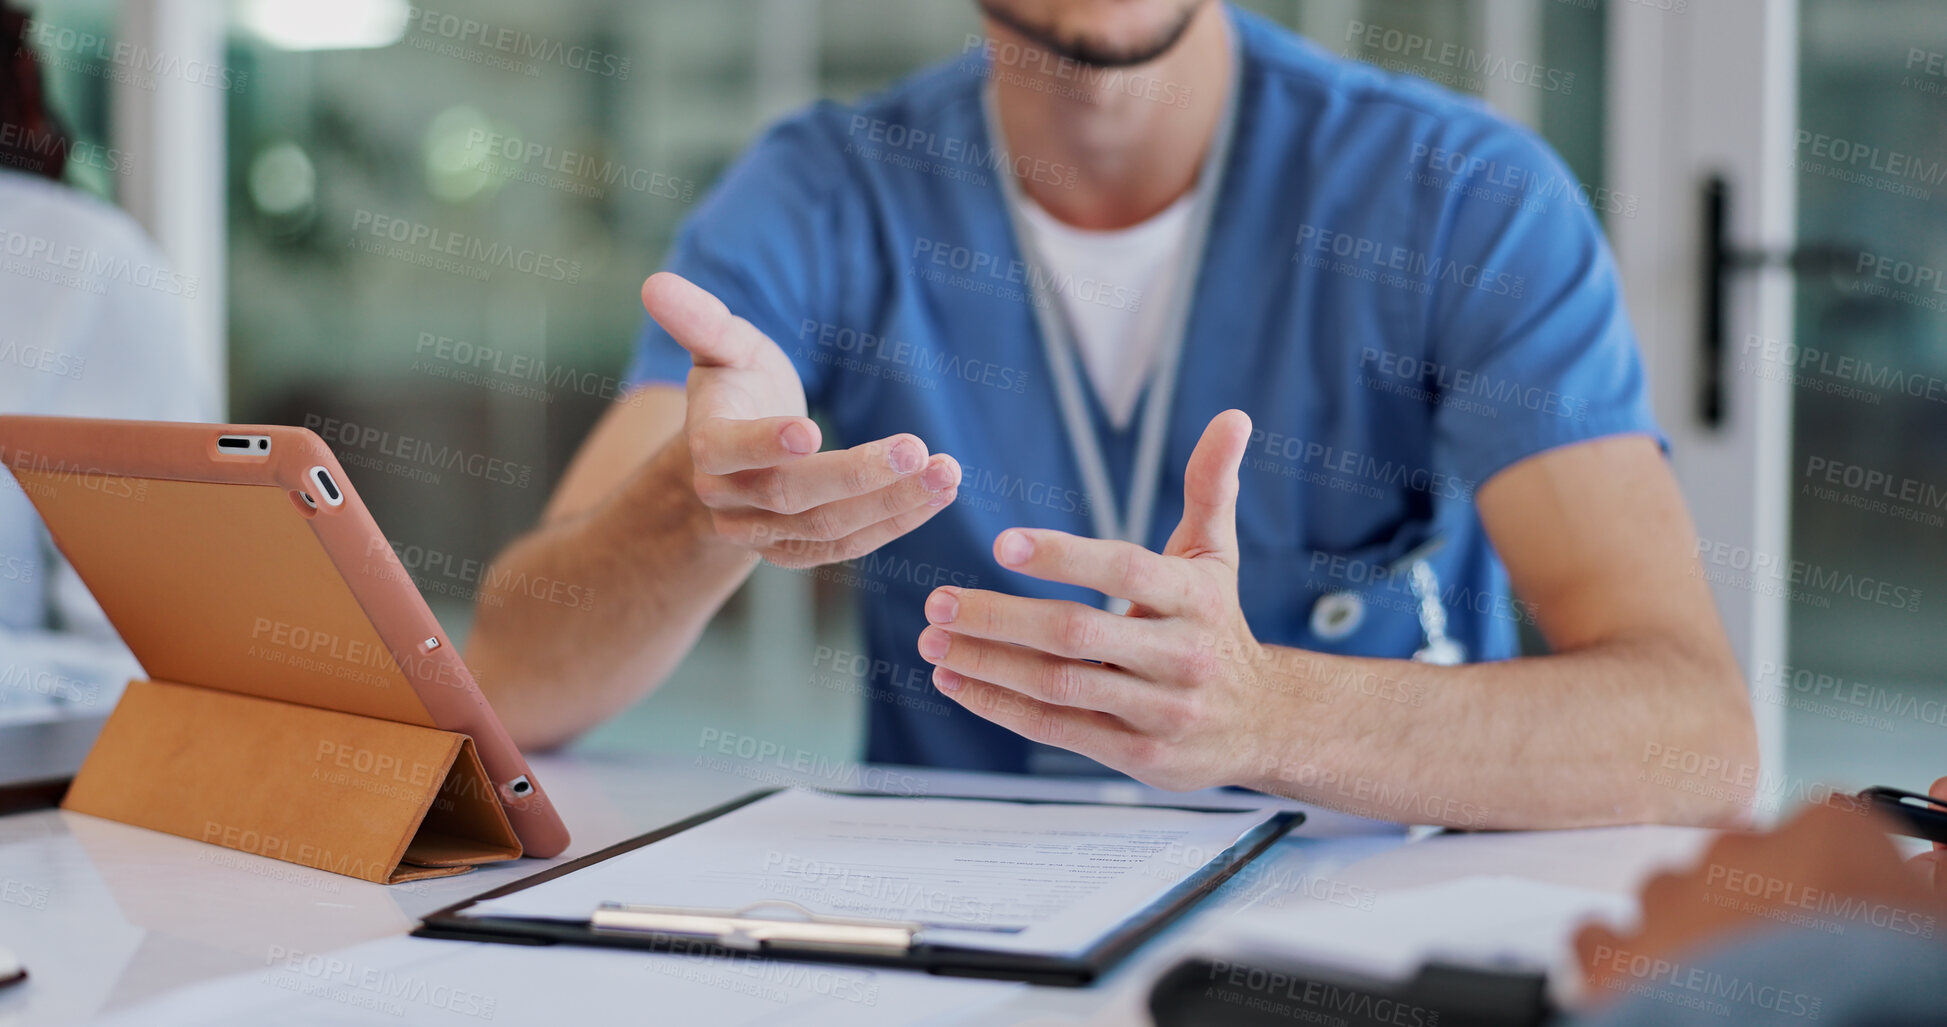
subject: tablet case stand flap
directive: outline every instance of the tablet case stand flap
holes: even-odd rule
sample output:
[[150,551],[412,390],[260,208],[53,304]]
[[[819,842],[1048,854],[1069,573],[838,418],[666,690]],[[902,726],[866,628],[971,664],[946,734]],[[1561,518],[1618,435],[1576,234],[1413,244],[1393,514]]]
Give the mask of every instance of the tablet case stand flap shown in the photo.
[[475,864],[517,858],[522,850],[467,735],[170,682],[134,681],[128,687],[66,795],[62,808],[379,883],[394,883],[463,873]]

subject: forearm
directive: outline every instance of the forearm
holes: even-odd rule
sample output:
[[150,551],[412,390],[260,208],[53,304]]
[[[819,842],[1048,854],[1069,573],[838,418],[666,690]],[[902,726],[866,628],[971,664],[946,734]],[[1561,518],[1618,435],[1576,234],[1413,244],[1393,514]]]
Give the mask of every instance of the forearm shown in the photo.
[[545,748],[563,743],[655,689],[690,650],[707,622],[757,564],[752,551],[719,539],[692,487],[689,450],[679,434],[650,458],[649,464],[591,509],[536,529],[510,546],[493,565],[480,599],[467,659],[514,739],[525,747]]
[[1732,824],[1748,818],[1757,777],[1756,733],[1734,661],[1711,646],[1699,643],[1693,652],[1663,636],[1605,641],[1560,654],[1446,668],[1409,661],[1334,656],[1273,647],[1258,676],[1273,712],[1242,784],[1375,818],[1473,828],[1561,828],[1651,821],[1687,824]]

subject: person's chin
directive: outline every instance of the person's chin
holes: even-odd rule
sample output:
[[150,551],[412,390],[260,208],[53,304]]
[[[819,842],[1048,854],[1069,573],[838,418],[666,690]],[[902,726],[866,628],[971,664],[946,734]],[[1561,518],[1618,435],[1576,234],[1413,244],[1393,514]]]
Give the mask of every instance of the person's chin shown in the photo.
[[1197,8],[1208,0],[1185,4],[1177,0],[1139,0],[1133,3],[1120,0],[1102,0],[1078,10],[1067,10],[1052,24],[1036,24],[1031,15],[1005,2],[981,2],[987,14],[1061,57],[1094,67],[1121,68],[1146,64],[1164,55],[1179,42]]
[[1101,67],[1130,67],[1148,63],[1161,57],[1179,42],[1199,4],[1189,6],[1159,0],[1138,5],[1109,4],[1100,12],[1092,10],[1061,26],[1057,36],[1067,44],[1068,55],[1085,63]]

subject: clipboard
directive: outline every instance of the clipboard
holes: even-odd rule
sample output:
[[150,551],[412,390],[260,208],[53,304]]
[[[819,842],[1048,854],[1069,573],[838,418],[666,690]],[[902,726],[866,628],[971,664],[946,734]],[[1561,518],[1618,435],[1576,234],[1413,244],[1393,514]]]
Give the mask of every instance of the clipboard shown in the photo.
[[[566,944],[673,952],[716,957],[750,957],[902,968],[941,975],[1018,981],[1043,985],[1077,987],[1089,985],[1304,821],[1300,810],[1278,812],[1078,953],[1049,954],[991,950],[927,943],[920,935],[922,925],[910,922],[819,916],[790,903],[769,902],[736,910],[635,906],[606,903],[585,922],[565,919],[463,916],[467,907],[542,884],[670,837],[783,791],[772,787],[755,791],[690,817],[428,914],[411,935],[424,938],[535,945]],[[996,799],[990,796],[928,796],[932,799],[1016,802],[1026,805],[1127,805],[1050,799]],[[1233,809],[1189,806],[1147,807],[1213,813],[1238,812]],[[901,796],[829,791],[833,795],[881,798],[901,802]]]

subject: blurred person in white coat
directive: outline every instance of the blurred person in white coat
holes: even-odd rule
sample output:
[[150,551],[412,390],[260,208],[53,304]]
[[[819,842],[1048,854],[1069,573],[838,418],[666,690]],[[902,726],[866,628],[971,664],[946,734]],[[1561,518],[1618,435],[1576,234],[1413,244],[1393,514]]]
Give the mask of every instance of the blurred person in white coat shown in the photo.
[[[0,6],[0,413],[212,421],[221,409],[211,380],[193,361],[185,332],[185,303],[201,284],[168,269],[155,245],[126,213],[62,183],[73,144],[46,102],[40,69],[24,40],[27,17],[10,6]],[[58,554],[31,503],[10,472],[0,475],[0,723],[106,712],[139,668],[75,573]],[[3,454],[8,467],[32,454]]]

